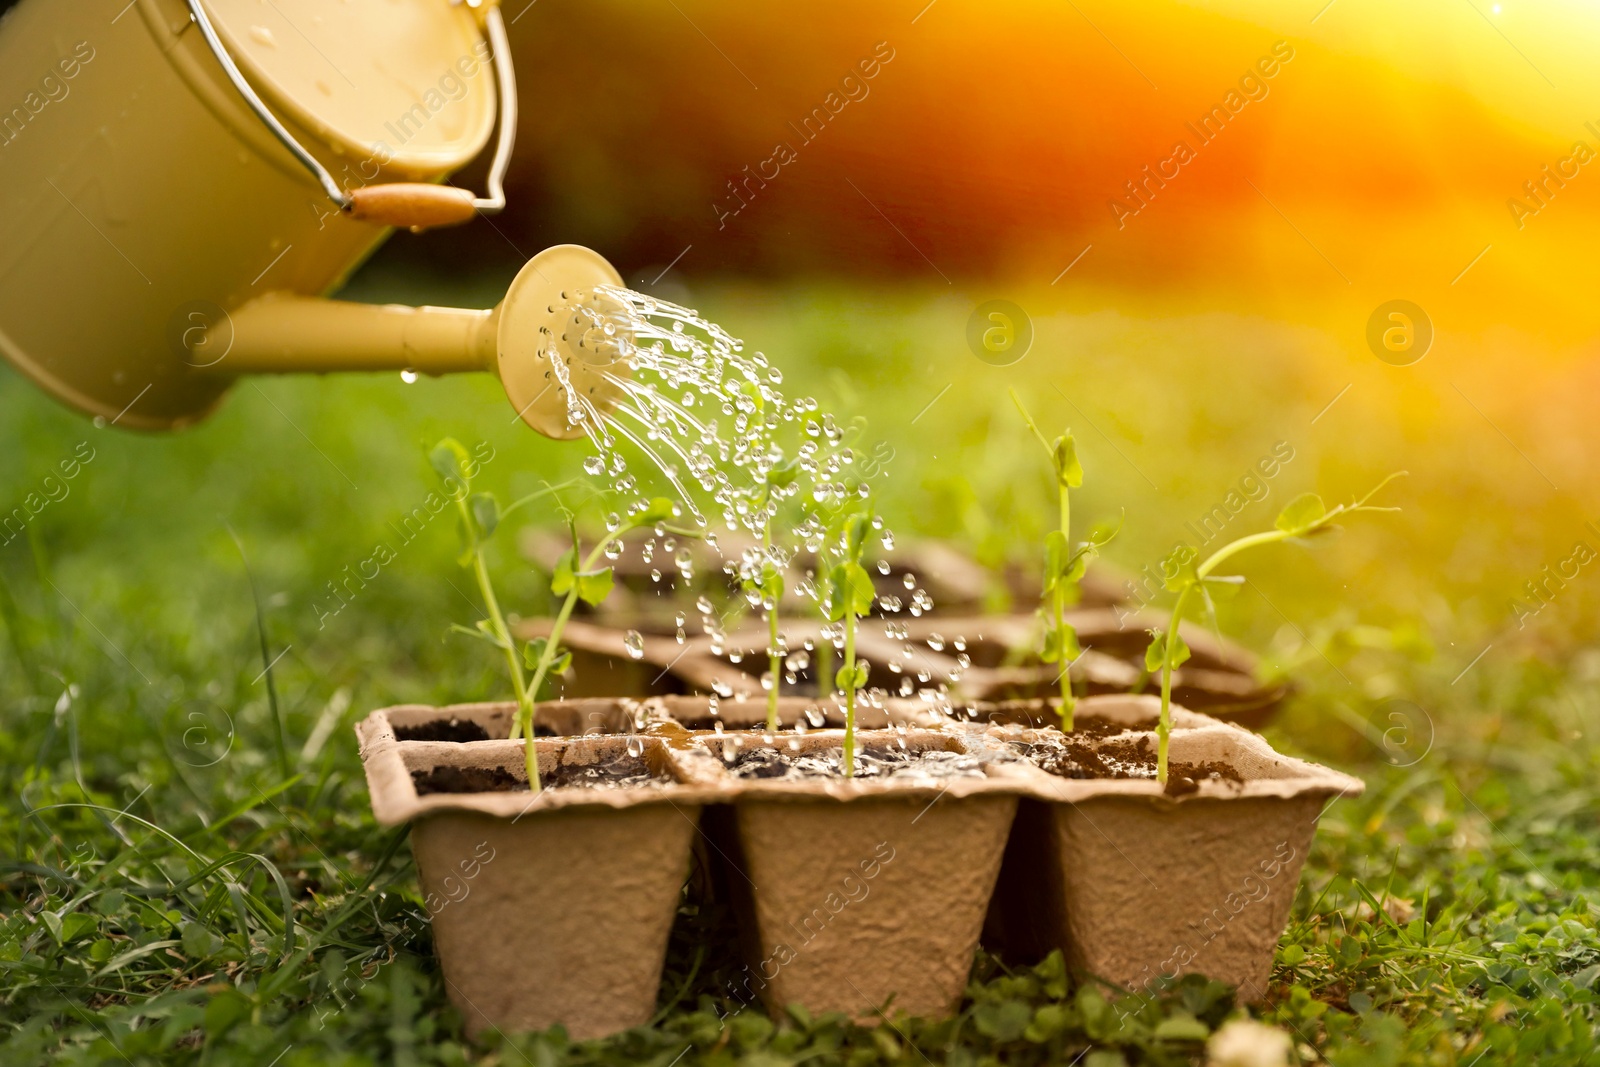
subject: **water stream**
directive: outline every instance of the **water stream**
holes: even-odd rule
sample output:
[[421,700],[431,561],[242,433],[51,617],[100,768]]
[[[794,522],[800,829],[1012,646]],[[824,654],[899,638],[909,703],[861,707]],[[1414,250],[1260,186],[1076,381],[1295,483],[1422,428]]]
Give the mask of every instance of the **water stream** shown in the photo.
[[[837,510],[854,493],[865,499],[872,494],[866,477],[852,477],[856,427],[843,427],[811,397],[786,398],[780,368],[695,310],[625,288],[606,286],[574,295],[574,322],[583,336],[575,349],[612,392],[600,399],[574,386],[560,360],[551,361],[566,396],[568,425],[582,429],[593,450],[583,467],[594,478],[609,478],[630,513],[644,508],[658,478],[687,512],[681,526],[696,528],[733,583],[759,576],[766,563],[805,575],[791,581],[790,592],[812,605],[801,613],[812,617],[819,594],[814,574],[793,564],[815,556],[823,547],[826,512]],[[641,549],[646,561],[654,560],[659,542],[664,564],[689,581],[698,554],[662,526]],[[719,607],[703,595],[695,606],[714,653],[737,663],[751,648],[728,649]],[[905,599],[893,592],[878,597],[877,611],[890,617],[907,607],[913,616],[932,609],[932,598],[911,579],[904,584]],[[794,604],[778,605],[747,589],[748,608],[797,615]],[[787,486],[768,488],[768,473],[793,461],[800,475]],[[842,624],[822,627],[821,640],[842,648]],[[630,632],[624,642],[630,656],[643,656],[643,636]],[[885,551],[894,548],[894,535],[878,520],[874,527]],[[766,652],[792,657],[785,637]],[[608,530],[620,527],[622,515],[607,516]],[[890,640],[905,634],[891,625],[885,629]],[[778,516],[803,515],[787,525]],[[679,615],[678,641],[687,638]]]

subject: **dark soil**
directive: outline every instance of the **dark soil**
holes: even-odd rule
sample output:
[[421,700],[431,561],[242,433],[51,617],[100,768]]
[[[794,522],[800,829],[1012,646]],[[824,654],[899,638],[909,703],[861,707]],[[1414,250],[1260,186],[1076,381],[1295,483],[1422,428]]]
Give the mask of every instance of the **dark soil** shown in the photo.
[[472,721],[452,717],[448,719],[438,719],[410,726],[395,726],[394,731],[400,741],[463,742],[490,740],[490,735],[482,726]]
[[[663,786],[671,781],[670,775],[653,771],[643,757],[618,754],[587,764],[560,764],[551,772],[543,774],[543,788],[630,788]],[[526,782],[502,766],[493,768],[437,766],[431,769],[416,769],[411,772],[418,795],[527,791]]]
[[430,770],[416,769],[411,772],[418,796],[434,794],[458,794],[526,790],[526,783],[501,766],[493,768],[438,766]]
[[1147,731],[1155,729],[1157,722],[1154,717],[1146,720],[1141,720],[1129,725],[1096,716],[1074,716],[1072,734],[1093,737],[1110,737],[1133,731]]
[[[979,761],[969,755],[939,749],[905,750],[889,746],[876,746],[856,754],[856,779],[929,777],[940,778],[984,777]],[[746,746],[738,750],[730,759],[725,751],[721,753],[724,765],[737,777],[748,779],[772,779],[843,778],[842,748],[797,753],[778,748]]]
[[[1123,739],[1118,736],[1123,730],[1118,726],[1115,733],[1081,736],[1078,732],[1035,744],[1015,743],[1025,757],[1047,772],[1069,779],[1155,779],[1157,775],[1157,754],[1154,739],[1147,735]],[[1175,761],[1169,764],[1169,773],[1165,791],[1168,795],[1179,796],[1195,792],[1202,781],[1215,780],[1241,784],[1243,779],[1236,769],[1222,762],[1187,763]]]
[[[1055,713],[1055,701],[1027,700],[1013,700],[998,703],[979,716],[985,722],[1002,725],[1014,724],[1039,728],[1055,726],[1059,727],[1059,716]],[[1126,724],[1091,714],[1074,715],[1073,735],[1096,737],[1110,736],[1130,731],[1146,731],[1155,729],[1158,720],[1153,716]]]

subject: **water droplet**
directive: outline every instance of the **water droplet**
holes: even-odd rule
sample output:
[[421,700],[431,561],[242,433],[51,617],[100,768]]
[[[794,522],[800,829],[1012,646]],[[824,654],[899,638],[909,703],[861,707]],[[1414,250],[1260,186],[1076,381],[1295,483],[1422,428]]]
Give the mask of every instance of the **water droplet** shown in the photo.
[[402,381],[407,384],[415,383],[418,379],[418,374],[414,369],[406,368],[399,373]]
[[639,757],[643,754],[645,747],[645,739],[635,736],[628,738],[626,746],[628,755],[635,757]]
[[624,638],[624,646],[629,657],[635,660],[642,659],[644,652],[644,640],[642,634],[636,630],[628,630]]
[[603,474],[605,470],[605,462],[602,456],[597,454],[586,458],[584,462],[584,468],[587,473],[592,476],[599,476]]

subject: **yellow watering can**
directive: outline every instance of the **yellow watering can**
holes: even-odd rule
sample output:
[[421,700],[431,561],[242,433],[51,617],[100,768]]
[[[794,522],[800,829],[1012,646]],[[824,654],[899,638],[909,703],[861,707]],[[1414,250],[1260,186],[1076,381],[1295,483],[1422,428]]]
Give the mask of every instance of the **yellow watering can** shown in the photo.
[[[583,295],[621,278],[600,255],[575,245],[552,247],[530,259],[497,309],[484,310],[366,305],[323,299],[397,226],[420,229],[501,211],[516,122],[515,82],[503,18],[494,0],[23,0],[0,19],[0,353],[58,399],[115,425],[146,429],[182,428],[210,412],[237,376],[254,373],[361,371],[496,371],[523,420],[547,436],[567,439],[583,432],[568,420],[568,389],[583,391],[602,408],[615,400],[610,377],[627,369],[597,354]],[[439,182],[481,152],[494,132],[498,97],[499,127],[485,198]]]

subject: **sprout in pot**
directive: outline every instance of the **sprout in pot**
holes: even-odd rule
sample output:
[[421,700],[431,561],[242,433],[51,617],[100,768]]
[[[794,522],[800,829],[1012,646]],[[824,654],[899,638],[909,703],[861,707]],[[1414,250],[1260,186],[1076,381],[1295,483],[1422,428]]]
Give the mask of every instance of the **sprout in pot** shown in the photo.
[[[613,586],[612,568],[597,566],[609,545],[638,528],[658,528],[681,536],[698,537],[698,531],[667,525],[680,510],[671,500],[660,496],[639,504],[627,517],[608,522],[609,532],[584,556],[573,528],[573,546],[558,563],[551,578],[551,592],[565,598],[549,634],[518,647],[502,611],[490,577],[485,552],[486,544],[504,518],[527,504],[553,493],[564,486],[550,486],[502,508],[493,493],[470,491],[476,465],[462,445],[447,437],[430,451],[430,463],[457,504],[462,551],[457,562],[473,571],[488,617],[477,622],[474,628],[452,626],[455,631],[489,642],[504,654],[518,708],[509,732],[510,740],[534,737],[534,706],[545,680],[566,671],[572,657],[559,646],[561,634],[578,601],[597,607]],[[540,787],[535,750],[531,743],[526,745],[525,763],[529,790],[537,792]]]
[[854,508],[847,508],[830,529],[823,553],[827,564],[823,582],[822,611],[828,622],[843,625],[843,664],[835,675],[834,682],[845,694],[846,722],[842,759],[844,776],[853,777],[855,766],[856,705],[859,691],[865,687],[871,665],[856,658],[856,635],[859,618],[871,612],[876,593],[870,576],[862,564],[865,540],[872,527],[873,517],[870,502],[863,501]]
[[768,656],[770,680],[767,696],[766,729],[773,733],[779,729],[778,710],[785,651],[779,620],[779,610],[786,591],[784,554],[773,544],[773,528],[781,500],[795,492],[800,471],[795,461],[777,464],[782,454],[773,449],[774,465],[768,467],[750,503],[760,518],[761,542],[759,552],[746,555],[738,570],[739,583],[750,606],[760,606],[766,612],[768,627]]
[[1024,421],[1050,457],[1059,501],[1059,527],[1046,536],[1041,614],[1045,617],[1045,631],[1040,654],[1042,662],[1059,664],[1060,697],[1058,711],[1063,732],[1072,732],[1075,701],[1070,674],[1071,663],[1082,653],[1075,630],[1065,619],[1065,609],[1079,598],[1079,584],[1089,564],[1121,528],[1099,524],[1091,530],[1089,539],[1073,548],[1070,539],[1070,490],[1082,486],[1083,472],[1070,429],[1051,442],[1045,438],[1014,389],[1011,395]]
[[1215,595],[1234,590],[1245,581],[1242,575],[1215,576],[1216,568],[1236,554],[1249,548],[1283,541],[1306,539],[1334,531],[1338,518],[1360,512],[1395,512],[1399,508],[1371,506],[1368,502],[1391,481],[1406,474],[1402,471],[1389,475],[1362,498],[1328,509],[1318,494],[1306,493],[1291,500],[1277,516],[1273,529],[1241,537],[1225,545],[1197,564],[1197,550],[1181,544],[1161,564],[1165,590],[1177,594],[1166,630],[1153,630],[1145,661],[1148,671],[1161,671],[1161,701],[1158,734],[1157,780],[1167,784],[1173,671],[1189,658],[1189,649],[1179,633],[1179,622],[1198,596],[1209,620],[1215,626]]

